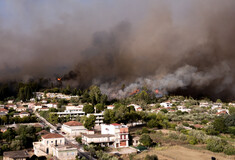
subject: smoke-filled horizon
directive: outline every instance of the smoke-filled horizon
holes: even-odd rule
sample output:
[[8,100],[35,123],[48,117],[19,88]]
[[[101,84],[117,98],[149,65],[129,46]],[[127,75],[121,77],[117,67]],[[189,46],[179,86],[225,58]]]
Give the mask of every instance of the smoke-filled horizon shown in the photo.
[[121,98],[127,96],[134,90],[144,86],[151,90],[159,89],[164,93],[180,93],[188,95],[204,95],[214,98],[233,99],[235,91],[234,79],[235,55],[235,47],[234,43],[235,31],[234,11],[235,4],[233,0],[222,1],[218,0],[201,0],[195,1],[191,0],[180,0],[176,2],[172,0],[124,1],[126,0],[112,1],[105,0],[95,1],[33,1],[26,0],[22,1],[8,1],[0,2],[0,75],[0,81],[19,80],[24,80],[41,77],[50,78],[61,76],[64,84],[69,84],[73,86],[87,87],[93,84],[99,85],[102,92],[106,94],[111,98]]

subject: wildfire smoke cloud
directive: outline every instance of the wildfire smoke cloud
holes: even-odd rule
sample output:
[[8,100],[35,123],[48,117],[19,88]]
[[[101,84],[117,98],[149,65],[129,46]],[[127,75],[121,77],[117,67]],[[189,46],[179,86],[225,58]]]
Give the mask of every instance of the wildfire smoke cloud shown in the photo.
[[[102,92],[113,98],[122,98],[145,85],[155,92],[157,87],[161,93],[175,92],[180,90],[188,94],[202,95],[218,98],[233,98],[235,91],[234,79],[235,57],[234,33],[235,23],[234,19],[235,11],[235,0],[211,0],[205,1],[181,0],[177,1],[171,0],[127,1],[123,0],[112,2],[105,0],[95,2],[91,1],[57,1],[57,3],[50,1],[40,1],[34,2],[26,1],[11,1],[3,3],[4,9],[0,9],[0,50],[1,54],[0,67],[1,81],[12,80],[19,78],[25,80],[30,78],[47,77],[53,77],[58,74],[62,75],[63,85],[69,84],[74,86],[87,87],[92,84],[100,85]],[[124,83],[126,88],[121,88]]]

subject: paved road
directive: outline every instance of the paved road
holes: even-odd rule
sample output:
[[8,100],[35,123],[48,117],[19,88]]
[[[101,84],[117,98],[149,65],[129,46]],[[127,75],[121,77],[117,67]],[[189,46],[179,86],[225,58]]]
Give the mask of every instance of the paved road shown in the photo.
[[48,126],[49,126],[51,129],[56,130],[58,129],[46,120],[46,119],[41,116],[36,112],[35,111],[35,115]]
[[[72,140],[70,140],[63,135],[61,131],[57,130],[57,128],[50,123],[44,118],[41,116],[36,112],[35,113],[35,114],[44,124],[48,126],[56,132],[61,135],[65,137],[66,141],[66,143],[78,149],[78,151],[79,155],[83,156],[89,160],[97,160],[91,156],[90,156],[89,152],[85,152],[83,149],[83,147],[77,144],[74,144]],[[76,140],[74,139],[73,139],[74,141]]]

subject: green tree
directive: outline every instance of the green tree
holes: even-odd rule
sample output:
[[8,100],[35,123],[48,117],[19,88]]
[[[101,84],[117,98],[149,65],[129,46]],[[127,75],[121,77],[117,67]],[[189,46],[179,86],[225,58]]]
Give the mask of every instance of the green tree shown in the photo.
[[68,86],[62,90],[62,93],[67,95],[71,94],[71,89],[70,85],[66,85]]
[[91,115],[85,119],[85,123],[84,124],[85,128],[87,128],[89,130],[93,129],[95,125],[95,123],[96,117],[93,115]]
[[2,123],[7,124],[8,123],[8,119],[7,116],[2,116],[1,119]]
[[148,147],[152,145],[153,142],[150,136],[146,134],[145,134],[141,136],[139,142],[140,140],[140,143],[144,146],[148,146]]
[[104,116],[104,122],[108,124],[114,123],[115,121],[114,117],[115,113],[113,110],[111,110],[107,109],[106,111],[105,109]]
[[57,124],[58,122],[58,115],[55,113],[50,113],[49,116],[48,121],[53,124]]
[[72,92],[72,95],[77,95],[78,93],[77,89],[75,87]]
[[127,116],[126,116],[129,112],[128,107],[127,107],[123,105],[122,105],[117,109],[115,111],[115,121],[117,121],[119,123],[126,123],[124,124],[128,123],[129,120]]
[[230,115],[235,114],[235,107],[229,107],[229,113]]
[[83,110],[86,114],[89,113],[94,113],[94,107],[91,105],[85,105],[83,108]]
[[168,112],[167,109],[164,108],[164,109],[159,110],[164,113],[167,113]]
[[3,133],[4,140],[5,138],[6,140],[6,141],[10,142],[11,141],[15,138],[16,134],[16,133],[12,128],[8,128],[6,132]]
[[227,126],[225,124],[225,119],[223,117],[219,117],[217,118],[216,118],[212,124],[215,130],[221,133],[228,131],[227,130]]
[[101,95],[102,95],[100,90],[98,86],[93,85],[93,86],[90,87],[90,91],[89,94],[91,101],[92,105],[94,105],[100,102],[100,99]]
[[99,113],[103,111],[104,109],[104,105],[100,103],[95,105],[96,111],[96,113]]
[[105,94],[101,95],[100,99],[100,103],[104,105],[105,104],[106,104],[108,98],[107,95],[103,95]]
[[225,125],[229,127],[230,126],[235,126],[235,114],[234,114],[227,116],[225,119]]
[[157,120],[152,119],[151,120],[147,122],[147,126],[150,128],[158,127],[156,126],[158,125],[156,121]]
[[19,140],[15,140],[11,142],[10,147],[12,150],[16,151],[22,149],[22,142]]
[[138,100],[142,100],[148,103],[150,99],[150,97],[148,93],[144,90],[142,91],[138,94],[136,96],[137,101]]
[[83,93],[82,98],[82,103],[90,102],[91,100],[89,94],[87,90],[86,89]]

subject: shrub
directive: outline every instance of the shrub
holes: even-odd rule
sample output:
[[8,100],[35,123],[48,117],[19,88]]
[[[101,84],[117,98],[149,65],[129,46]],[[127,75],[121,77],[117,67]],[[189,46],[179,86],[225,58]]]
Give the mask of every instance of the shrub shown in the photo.
[[213,126],[209,126],[206,128],[205,129],[206,134],[211,135],[218,135],[220,133],[214,129]]
[[188,143],[194,145],[198,143],[197,137],[196,139],[194,136],[188,136],[188,137],[187,141],[190,142]]
[[80,137],[76,137],[75,140],[80,144],[82,144],[82,138]]
[[217,137],[212,137],[208,139],[207,142],[207,149],[213,152],[223,152],[224,148],[224,147],[227,143],[227,142]]
[[142,134],[147,133],[149,133],[149,130],[145,127],[143,127],[142,130]]
[[164,113],[167,113],[168,112],[167,109],[161,109],[160,111]]
[[182,125],[180,125],[174,128],[176,129],[174,130],[179,131],[184,130],[184,126]]
[[187,122],[183,122],[182,124],[187,127],[189,127],[189,124]]
[[189,133],[189,135],[194,137],[195,139],[196,137],[197,143],[205,143],[208,136],[204,133],[205,132],[195,130],[191,130]]
[[231,145],[226,145],[224,148],[223,152],[228,155],[235,155],[235,148]]
[[180,132],[184,134],[188,134],[189,130],[184,129],[183,128]]
[[235,127],[229,127],[228,129],[228,133],[231,134],[235,135]]
[[207,124],[208,122],[208,120],[202,120],[201,123],[203,124]]
[[143,160],[158,160],[158,159],[157,155],[146,155],[145,159]]
[[173,123],[169,123],[169,127],[168,125],[169,128],[175,129],[177,125]]
[[183,141],[186,141],[187,140],[187,136],[186,135],[181,133],[179,136],[179,139]]
[[156,120],[152,119],[148,122],[147,121],[147,125],[150,129],[151,128],[157,127],[157,123]]
[[152,144],[152,140],[150,136],[146,134],[145,134],[141,136],[139,142],[140,140],[140,144],[141,143],[145,146],[151,146]]
[[175,139],[179,139],[178,135],[174,132],[170,132],[169,134],[169,138]]

